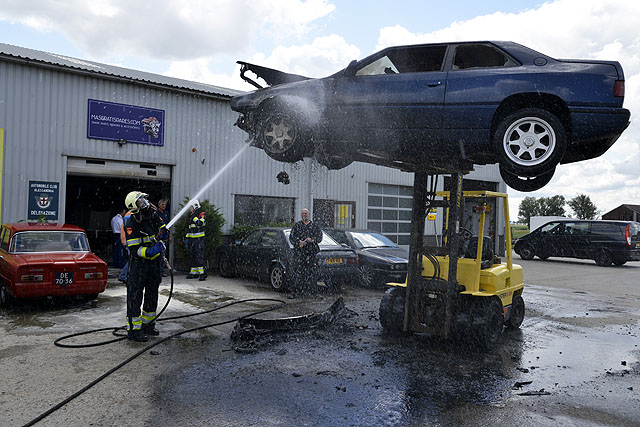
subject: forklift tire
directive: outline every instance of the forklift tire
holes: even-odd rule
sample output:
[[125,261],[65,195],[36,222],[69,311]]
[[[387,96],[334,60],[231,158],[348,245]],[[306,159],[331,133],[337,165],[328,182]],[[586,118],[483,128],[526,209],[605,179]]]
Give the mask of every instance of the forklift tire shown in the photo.
[[398,287],[392,287],[386,291],[382,298],[380,303],[379,314],[380,322],[385,332],[394,335],[399,335],[403,333],[404,327],[404,313],[406,289]]
[[505,324],[508,328],[513,329],[518,329],[521,325],[524,319],[525,313],[525,306],[523,298],[519,295],[514,295],[512,302],[511,314],[509,320]]
[[504,324],[504,318],[502,304],[496,299],[492,297],[487,300],[480,303],[484,319],[477,332],[476,338],[479,347],[483,350],[492,350],[496,345],[502,332]]

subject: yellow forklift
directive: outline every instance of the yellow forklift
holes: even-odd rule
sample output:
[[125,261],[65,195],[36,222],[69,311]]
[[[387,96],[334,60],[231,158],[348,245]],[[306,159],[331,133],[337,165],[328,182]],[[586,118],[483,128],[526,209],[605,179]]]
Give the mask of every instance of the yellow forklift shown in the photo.
[[[524,285],[521,266],[512,263],[508,200],[507,194],[489,191],[462,191],[462,174],[453,172],[449,191],[435,191],[432,178],[432,191],[427,190],[427,173],[416,171],[414,185],[414,202],[412,214],[412,231],[407,280],[403,283],[391,283],[380,303],[380,321],[385,331],[394,334],[413,332],[448,338],[463,339],[482,348],[489,349],[496,344],[504,327],[519,328],[524,318],[525,307],[522,295]],[[503,200],[506,247],[506,263],[494,255],[492,239],[485,236],[485,221],[493,206],[497,207],[499,198]],[[423,241],[426,213],[434,208],[446,211],[445,236],[442,246],[424,246]],[[477,236],[470,230],[460,226],[462,209],[465,203],[472,205],[478,231]]]

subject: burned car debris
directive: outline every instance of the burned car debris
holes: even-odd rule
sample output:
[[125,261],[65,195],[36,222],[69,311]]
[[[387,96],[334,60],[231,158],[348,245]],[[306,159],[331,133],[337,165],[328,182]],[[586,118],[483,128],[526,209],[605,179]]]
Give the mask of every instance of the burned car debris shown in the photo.
[[[358,61],[353,61],[343,70],[324,78],[313,79],[240,61],[241,76],[259,89],[231,99],[231,108],[241,114],[235,124],[248,133],[251,144],[264,150],[272,158],[285,162],[296,162],[305,157],[314,157],[329,169],[340,169],[356,161],[388,166],[404,170],[443,173],[472,170],[473,165],[499,163],[502,177],[509,186],[521,191],[533,191],[545,185],[553,176],[556,166],[598,157],[610,148],[629,124],[630,111],[623,108],[625,79],[621,65],[615,61],[585,60],[558,60],[513,42],[478,41],[389,47]],[[252,72],[271,86],[263,88],[246,73]]]

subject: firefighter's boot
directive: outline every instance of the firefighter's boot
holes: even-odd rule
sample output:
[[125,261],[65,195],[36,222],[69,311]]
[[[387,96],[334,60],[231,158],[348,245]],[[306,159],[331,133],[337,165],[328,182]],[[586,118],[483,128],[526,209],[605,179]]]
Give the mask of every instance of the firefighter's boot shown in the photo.
[[159,336],[160,332],[155,328],[155,322],[152,322],[147,324],[143,324],[142,328],[142,332],[148,336]]
[[129,330],[127,334],[127,338],[134,341],[139,342],[146,342],[148,341],[148,337],[141,331],[143,330]]

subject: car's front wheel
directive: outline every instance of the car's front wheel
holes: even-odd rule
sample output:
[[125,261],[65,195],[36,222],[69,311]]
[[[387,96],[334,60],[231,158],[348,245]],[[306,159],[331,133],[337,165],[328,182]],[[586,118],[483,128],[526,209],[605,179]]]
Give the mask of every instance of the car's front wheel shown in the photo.
[[358,268],[360,275],[360,282],[361,286],[366,288],[370,288],[374,287],[376,283],[374,270],[370,264],[361,264]]
[[522,244],[518,249],[518,253],[520,257],[524,260],[531,260],[534,258],[535,254],[533,247],[529,244]]
[[285,273],[283,267],[279,264],[274,264],[271,269],[270,274],[270,282],[272,289],[278,292],[281,292],[285,290],[287,285]]
[[537,177],[550,171],[561,161],[564,155],[567,143],[567,137],[564,127],[559,119],[549,111],[539,108],[526,108],[514,112],[506,116],[498,125],[494,134],[494,143],[500,158],[500,163],[507,171],[516,176]]
[[307,154],[309,143],[309,133],[301,120],[294,114],[279,112],[275,113],[265,114],[260,118],[261,124],[258,138],[262,147],[267,154],[275,160],[292,163],[302,160],[305,154]]

